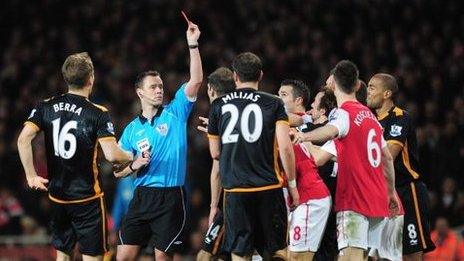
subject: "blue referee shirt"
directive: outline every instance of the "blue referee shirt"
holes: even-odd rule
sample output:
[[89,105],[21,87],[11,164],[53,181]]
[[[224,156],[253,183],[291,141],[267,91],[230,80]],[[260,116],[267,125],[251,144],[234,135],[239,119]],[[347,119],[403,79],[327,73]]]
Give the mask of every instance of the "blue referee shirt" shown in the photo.
[[140,156],[143,151],[151,149],[151,159],[149,165],[139,171],[134,182],[134,186],[159,187],[166,187],[183,186],[185,182],[187,154],[187,124],[188,118],[193,106],[194,102],[187,97],[185,93],[186,82],[184,83],[175,94],[175,98],[168,104],[159,109],[154,118],[150,120],[140,115],[128,124],[124,130],[119,142],[120,147],[124,150],[130,152],[135,156]]

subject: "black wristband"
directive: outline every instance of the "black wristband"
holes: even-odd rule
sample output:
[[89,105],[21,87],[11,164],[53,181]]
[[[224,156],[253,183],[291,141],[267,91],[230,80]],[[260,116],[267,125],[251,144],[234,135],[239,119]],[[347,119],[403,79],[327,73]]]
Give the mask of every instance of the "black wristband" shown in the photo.
[[129,165],[129,169],[133,172],[137,171],[133,169],[132,165],[134,162],[133,160]]
[[189,48],[192,49],[198,48],[200,46],[197,44],[193,44],[195,45],[189,45]]

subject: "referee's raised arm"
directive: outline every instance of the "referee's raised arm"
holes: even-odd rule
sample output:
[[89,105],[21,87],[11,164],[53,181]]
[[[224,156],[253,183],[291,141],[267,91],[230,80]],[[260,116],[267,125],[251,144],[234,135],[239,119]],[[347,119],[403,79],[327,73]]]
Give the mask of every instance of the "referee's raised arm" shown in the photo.
[[201,33],[198,26],[186,18],[187,24],[188,22],[188,27],[186,32],[186,36],[188,44],[190,56],[190,78],[187,84],[185,89],[185,93],[188,98],[195,99],[200,88],[203,80],[203,74],[201,58],[199,51],[198,39],[199,39]]

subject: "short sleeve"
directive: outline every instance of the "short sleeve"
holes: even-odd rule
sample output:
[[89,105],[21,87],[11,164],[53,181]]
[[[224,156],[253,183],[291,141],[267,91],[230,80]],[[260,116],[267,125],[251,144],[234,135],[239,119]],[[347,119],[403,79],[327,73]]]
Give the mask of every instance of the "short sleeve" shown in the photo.
[[195,100],[190,99],[185,93],[185,90],[187,83],[183,83],[180,87],[176,93],[174,98],[168,106],[167,106],[176,116],[185,121],[187,121],[189,115],[192,110]]
[[329,153],[330,154],[336,157],[337,156],[337,152],[335,142],[332,140],[328,140],[322,147],[321,145],[321,150],[322,150]]
[[394,117],[384,129],[384,136],[385,140],[389,143],[395,143],[403,147],[407,139],[407,136],[411,126],[410,125],[410,121],[408,116],[407,115],[403,115],[398,117]]
[[288,123],[288,116],[287,114],[283,103],[282,100],[279,99],[277,102],[278,102],[276,114],[276,123],[280,122],[284,122]]
[[348,134],[349,130],[349,116],[348,112],[340,108],[339,108],[330,113],[329,121],[327,124],[331,125],[337,128],[338,130],[338,138],[342,138],[346,136]]
[[131,125],[129,125],[124,129],[123,134],[122,134],[118,143],[121,149],[134,155],[135,155],[135,152],[132,147],[130,142],[131,138],[131,134],[132,130]]
[[27,119],[24,124],[29,124],[33,126],[38,130],[42,129],[43,113],[43,108],[42,110],[43,104],[44,103],[38,103],[31,111]]
[[213,102],[212,105],[211,110],[210,108],[208,127],[208,136],[211,138],[215,138],[219,137],[219,127],[218,129],[219,123],[219,114],[218,112],[220,107],[218,103],[217,102]]
[[103,111],[105,112],[101,112],[101,114],[99,118],[98,117],[97,128],[97,138],[99,139],[103,138],[114,137],[114,127],[112,122],[108,111]]

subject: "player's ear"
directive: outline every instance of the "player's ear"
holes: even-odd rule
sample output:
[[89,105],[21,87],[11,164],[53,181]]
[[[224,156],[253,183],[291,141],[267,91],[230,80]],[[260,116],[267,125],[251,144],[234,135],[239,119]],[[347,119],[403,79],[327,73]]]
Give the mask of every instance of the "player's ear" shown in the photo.
[[140,88],[136,88],[136,93],[139,98],[142,98],[143,94],[142,95],[142,90]]
[[355,89],[356,93],[360,88],[361,86],[361,81],[358,79],[356,84]]
[[260,70],[260,75],[258,81],[261,81],[263,76],[263,72],[264,71]]
[[237,82],[235,83],[239,82],[239,79],[237,74],[234,70],[233,75],[234,82]]
[[384,98],[386,99],[390,99],[392,96],[392,91],[390,90],[386,90],[384,93]]

